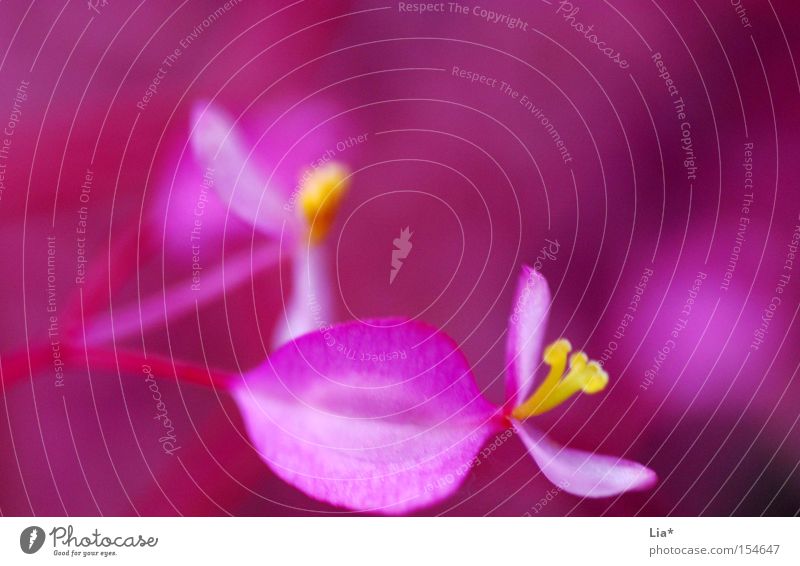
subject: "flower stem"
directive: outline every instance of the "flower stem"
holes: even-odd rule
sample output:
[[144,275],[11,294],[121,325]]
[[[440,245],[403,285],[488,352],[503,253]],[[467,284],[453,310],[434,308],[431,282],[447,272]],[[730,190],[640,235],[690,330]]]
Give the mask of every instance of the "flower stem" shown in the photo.
[[223,389],[227,389],[230,385],[232,377],[226,373],[216,369],[196,365],[191,363],[151,354],[146,356],[135,351],[118,349],[114,350],[91,348],[84,351],[91,367],[116,371],[120,373],[141,373],[145,367],[149,367],[154,376],[173,377],[178,380],[191,383]]
[[0,354],[0,379],[2,382],[3,389],[16,383],[43,369],[47,364],[52,362],[52,350],[47,344],[24,351],[18,352],[11,354]]

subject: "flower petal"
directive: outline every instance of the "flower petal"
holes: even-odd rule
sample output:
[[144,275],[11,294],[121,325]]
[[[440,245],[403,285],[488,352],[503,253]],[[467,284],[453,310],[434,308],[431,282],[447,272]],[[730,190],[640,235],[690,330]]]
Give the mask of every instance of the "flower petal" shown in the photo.
[[638,463],[625,459],[563,447],[550,439],[544,433],[527,423],[515,422],[514,426],[531,455],[547,478],[565,491],[579,496],[596,498],[613,496],[628,491],[649,489],[656,483],[657,477],[654,471]]
[[284,209],[288,204],[284,196],[287,191],[266,184],[267,178],[252,160],[248,160],[248,152],[247,145],[237,130],[231,117],[216,107],[209,105],[197,105],[193,115],[192,145],[198,160],[207,168],[213,170],[213,179],[215,190],[232,211],[255,227],[274,236],[279,236],[285,222],[292,226],[296,218]]
[[457,489],[486,438],[503,427],[495,408],[481,396],[466,360],[452,340],[436,329],[411,321],[385,320],[338,325],[303,336],[274,352],[266,364],[251,372],[233,391],[251,438],[266,463],[283,479],[313,497],[345,508],[389,514],[402,514],[443,500]]
[[537,270],[524,265],[518,281],[514,304],[508,326],[509,330],[506,351],[507,370],[506,381],[506,398],[512,408],[524,402],[532,391],[535,380],[535,373],[541,361],[542,348],[551,299],[551,295],[546,279]]

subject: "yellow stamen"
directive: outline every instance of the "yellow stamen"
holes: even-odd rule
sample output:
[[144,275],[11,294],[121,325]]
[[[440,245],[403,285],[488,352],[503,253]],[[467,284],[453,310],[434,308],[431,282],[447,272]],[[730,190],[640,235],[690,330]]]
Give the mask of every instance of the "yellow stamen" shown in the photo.
[[533,416],[539,415],[559,405],[581,390],[591,395],[604,389],[608,381],[608,375],[597,362],[590,361],[584,352],[578,352],[569,357],[569,372],[564,376],[568,355],[572,349],[570,343],[563,338],[546,347],[543,357],[544,362],[552,367],[545,379],[529,398],[512,412],[512,416],[520,420]]
[[348,171],[341,165],[335,162],[330,162],[309,172],[303,180],[300,192],[300,202],[302,214],[309,227],[310,240],[314,243],[320,242],[327,234],[333,222],[341,200],[348,186]]

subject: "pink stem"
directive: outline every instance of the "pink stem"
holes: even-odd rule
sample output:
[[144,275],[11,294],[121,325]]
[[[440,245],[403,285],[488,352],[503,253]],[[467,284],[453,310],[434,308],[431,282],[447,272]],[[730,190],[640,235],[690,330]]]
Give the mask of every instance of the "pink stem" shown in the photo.
[[[62,343],[60,350],[61,358],[64,362],[77,364],[88,360],[89,368],[115,371],[121,373],[142,374],[144,365],[149,367],[153,375],[164,377],[173,377],[182,381],[222,389],[228,389],[232,382],[233,376],[217,369],[199,366],[186,362],[153,355],[146,356],[129,350],[109,350],[94,348],[84,350],[67,346]],[[53,363],[52,350],[49,344],[11,355],[3,355],[0,359],[0,376],[4,390],[31,377]]]
[[202,283],[197,291],[190,290],[192,284],[188,279],[175,284],[164,290],[163,294],[158,292],[132,305],[113,313],[113,327],[109,319],[97,320],[86,327],[86,345],[94,345],[110,342],[116,342],[145,331],[160,322],[178,318],[190,312],[196,308],[222,296],[224,292],[235,288],[247,281],[255,274],[278,263],[279,258],[278,245],[271,244],[252,253],[249,249],[241,252],[229,260],[209,271],[204,273]]
[[46,367],[50,363],[52,363],[52,351],[50,345],[42,345],[42,346],[31,348],[30,350],[9,354],[0,355],[0,376],[4,388],[8,387],[30,376]]

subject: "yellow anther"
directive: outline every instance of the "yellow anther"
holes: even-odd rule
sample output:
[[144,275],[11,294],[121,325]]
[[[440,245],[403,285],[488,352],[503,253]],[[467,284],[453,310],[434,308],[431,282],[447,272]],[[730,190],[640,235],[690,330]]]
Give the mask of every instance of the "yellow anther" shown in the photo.
[[583,371],[586,367],[589,362],[588,356],[583,352],[577,352],[570,357],[569,363],[571,371]]
[[590,394],[593,394],[602,391],[606,386],[608,382],[608,374],[604,371],[600,365],[595,362],[588,363],[587,370],[588,374],[585,378],[582,387],[583,392]]
[[341,165],[335,162],[330,162],[309,172],[303,180],[300,195],[301,210],[309,229],[310,242],[317,243],[325,237],[334,221],[339,205],[348,185],[348,171]]
[[578,352],[569,357],[569,372],[564,376],[564,372],[571,347],[568,341],[561,339],[552,344],[545,349],[543,359],[551,368],[546,378],[534,392],[529,399],[515,409],[512,414],[516,419],[523,419],[541,414],[561,404],[577,392],[582,391],[589,394],[594,394],[604,389],[608,381],[608,375],[597,362],[591,361],[584,352]]

